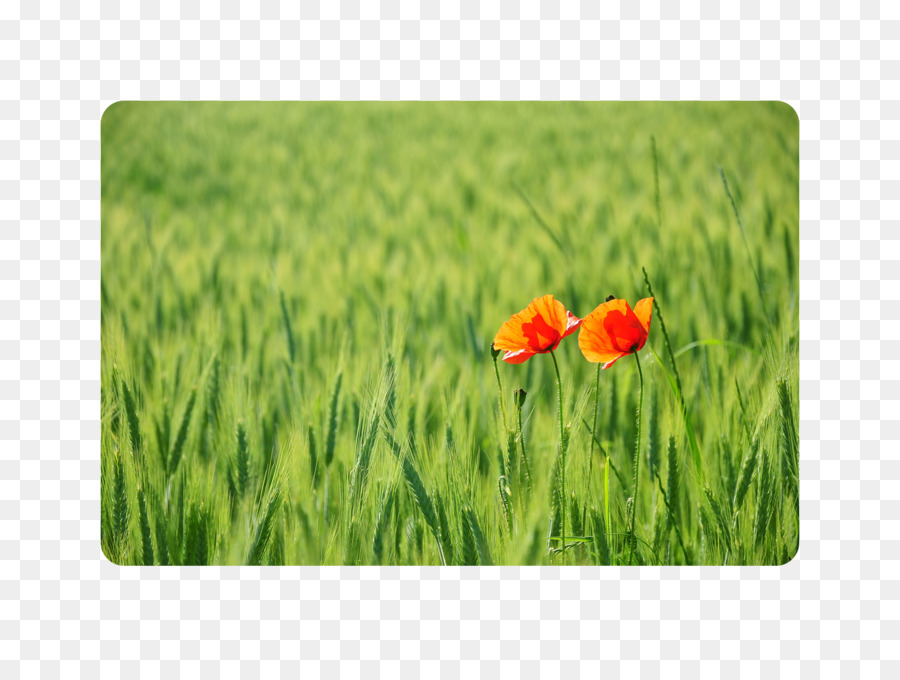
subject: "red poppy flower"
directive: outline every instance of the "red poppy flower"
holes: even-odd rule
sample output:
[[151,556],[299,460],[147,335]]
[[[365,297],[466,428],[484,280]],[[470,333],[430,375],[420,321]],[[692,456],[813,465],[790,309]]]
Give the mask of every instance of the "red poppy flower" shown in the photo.
[[624,299],[612,299],[600,305],[583,319],[578,341],[583,354],[588,361],[595,363],[602,363],[605,370],[621,357],[640,351],[646,342],[650,326],[653,298],[646,298],[639,301],[633,311]]
[[554,299],[553,295],[546,295],[536,299],[524,310],[514,315],[502,325],[495,338],[493,345],[495,349],[506,350],[503,360],[509,363],[516,364],[522,363],[535,354],[549,352],[555,350],[562,339],[575,331],[582,321],[566,309],[562,303]]

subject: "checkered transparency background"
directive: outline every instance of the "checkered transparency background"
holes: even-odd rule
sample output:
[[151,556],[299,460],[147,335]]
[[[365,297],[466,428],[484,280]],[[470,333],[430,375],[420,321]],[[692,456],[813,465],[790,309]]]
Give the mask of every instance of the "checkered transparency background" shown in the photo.
[[[0,677],[269,677],[276,675],[375,677],[600,677],[600,673],[674,677],[900,677],[900,584],[898,408],[900,397],[900,101],[900,14],[897,3],[810,3],[727,3],[562,3],[464,2],[460,4],[332,2],[200,7],[200,3],[6,1],[0,11]],[[591,569],[519,568],[120,568],[107,562],[100,552],[100,115],[116,99],[780,99],[793,105],[801,119],[801,546],[797,560],[778,568]]]

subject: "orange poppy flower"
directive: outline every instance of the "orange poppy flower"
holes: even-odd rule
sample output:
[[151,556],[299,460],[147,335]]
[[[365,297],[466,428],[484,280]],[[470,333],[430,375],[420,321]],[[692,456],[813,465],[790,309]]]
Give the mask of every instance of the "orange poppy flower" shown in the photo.
[[495,337],[493,345],[496,350],[506,350],[503,360],[509,363],[516,364],[522,363],[535,354],[549,352],[555,350],[562,339],[575,331],[581,323],[581,319],[576,317],[551,295],[545,295],[532,301],[526,309],[514,315],[502,326]]
[[612,298],[600,305],[584,318],[578,340],[580,349],[587,360],[594,363],[602,363],[605,370],[621,357],[640,351],[646,342],[650,326],[653,298],[646,298],[639,301],[633,311],[625,300]]

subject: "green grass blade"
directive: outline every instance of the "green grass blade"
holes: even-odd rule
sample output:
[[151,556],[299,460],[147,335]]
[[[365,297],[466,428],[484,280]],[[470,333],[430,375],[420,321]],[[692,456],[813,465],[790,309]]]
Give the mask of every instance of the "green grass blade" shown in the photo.
[[184,411],[181,420],[174,443],[168,457],[168,466],[169,474],[173,474],[176,470],[181,460],[184,448],[187,438],[188,430],[197,394],[197,390],[195,386],[192,390]]
[[342,371],[339,370],[336,376],[329,400],[329,403],[326,420],[327,426],[327,433],[325,449],[325,466],[330,468],[334,455],[338,425],[338,419],[339,413],[338,404],[343,376]]
[[493,562],[489,547],[489,544],[483,532],[476,513],[470,508],[465,508],[464,511],[473,535],[478,556],[481,565],[486,566],[492,566]]
[[[682,409],[682,417],[691,450],[692,459],[696,469],[702,473],[702,465],[699,448],[696,440],[690,415],[687,409]],[[677,400],[683,402],[682,396],[675,381],[652,346],[647,345],[652,355],[662,370]]]
[[155,564],[150,522],[144,489],[142,487],[138,492],[138,501],[140,517],[140,524],[142,544],[142,559],[141,564],[146,565],[151,565]]
[[292,325],[284,294],[283,292],[280,292],[280,303],[282,314],[286,343],[288,351],[288,356],[291,368],[295,365],[296,347]]
[[261,518],[257,523],[247,560],[247,565],[258,566],[262,564],[273,533],[277,513],[281,506],[282,498],[280,491],[277,486],[263,505]]
[[729,347],[749,352],[758,355],[761,353],[751,347],[740,343],[727,340],[722,340],[709,338],[689,343],[674,352],[674,356],[678,357],[693,349],[709,346],[716,346]]
[[564,256],[569,256],[568,250],[560,239],[553,230],[546,222],[522,189],[517,184],[513,183],[513,188],[528,208],[537,223],[550,238]]
[[134,398],[129,387],[127,382],[123,379],[121,383],[122,392],[129,432],[130,443],[134,454],[139,457],[142,452],[142,438],[140,430],[140,423]]

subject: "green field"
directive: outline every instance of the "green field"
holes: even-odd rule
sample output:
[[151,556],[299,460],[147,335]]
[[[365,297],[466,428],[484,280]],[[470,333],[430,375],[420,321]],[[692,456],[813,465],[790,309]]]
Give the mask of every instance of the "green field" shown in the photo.
[[[798,373],[799,127],[795,112],[781,103],[118,103],[102,119],[102,548],[109,560],[122,564],[780,564],[794,557],[798,544]],[[612,294],[632,303],[649,296],[644,267],[658,304],[641,358],[644,386],[634,527],[630,524],[639,383],[635,361],[628,356],[600,373],[582,357],[575,334],[558,348],[567,443],[564,498],[561,493],[556,377],[550,355],[537,355],[519,366],[498,362],[507,420],[503,422],[490,344],[503,321],[549,292],[581,318]],[[526,390],[519,436],[513,390]]]

